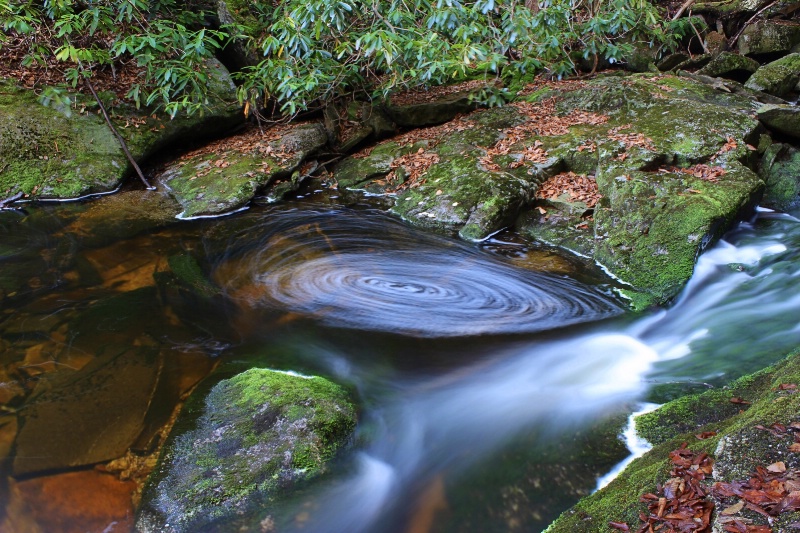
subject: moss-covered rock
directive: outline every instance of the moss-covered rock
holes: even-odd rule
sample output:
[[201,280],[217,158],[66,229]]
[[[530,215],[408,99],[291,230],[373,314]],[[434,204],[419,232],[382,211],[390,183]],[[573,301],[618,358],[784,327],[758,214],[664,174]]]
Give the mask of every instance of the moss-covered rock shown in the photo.
[[329,461],[350,437],[355,425],[355,412],[345,392],[338,386],[324,379],[264,369],[251,369],[215,385],[204,399],[192,399],[176,425],[145,490],[137,521],[137,531],[187,531],[210,530],[250,510],[259,503],[262,507],[278,499],[293,485],[321,474]]
[[[547,529],[547,533],[592,533],[609,530],[608,521],[626,522],[632,527],[639,523],[637,513],[647,511],[639,499],[642,494],[654,492],[656,485],[667,480],[672,466],[667,454],[687,441],[692,450],[715,455],[714,481],[745,481],[756,466],[766,466],[776,461],[784,461],[788,468],[800,468],[800,456],[788,450],[791,438],[782,446],[776,446],[776,437],[769,432],[757,429],[757,425],[768,427],[775,423],[788,424],[796,420],[800,404],[800,396],[780,386],[800,383],[800,351],[795,351],[784,360],[763,371],[739,379],[727,387],[672,401],[655,411],[637,418],[637,431],[657,444],[652,450],[632,463],[607,487],[582,500],[566,512]],[[780,531],[799,518],[797,512],[782,514],[773,527]],[[766,519],[753,513],[754,523],[766,523]],[[711,436],[703,441],[694,436],[703,433]]]
[[745,28],[737,42],[738,52],[743,55],[759,58],[773,58],[790,52],[794,46],[800,43],[800,24],[792,21],[770,20],[762,20]]
[[768,128],[780,134],[785,135],[800,140],[800,107],[787,105],[765,105],[757,111],[758,119]]
[[[11,80],[1,80],[0,85],[0,161],[0,196],[4,198],[19,192],[31,198],[66,199],[115,190],[133,171],[120,145],[100,114],[96,101],[78,94],[78,103],[73,110],[41,105],[35,92],[16,86]],[[111,97],[103,94],[115,125],[126,142],[135,160],[139,163],[171,144],[187,142],[222,133],[242,119],[229,73],[217,61],[209,63],[210,83],[210,104],[204,113],[191,116],[179,116],[172,120],[167,117],[159,117],[123,104],[111,105]]]
[[728,52],[723,52],[718,55],[705,66],[697,72],[700,74],[715,77],[720,77],[742,81],[746,80],[755,72],[759,69],[760,65],[758,62],[751,58]]
[[[327,137],[323,126],[318,123],[291,124],[263,133],[255,127],[249,133],[230,139],[224,139],[185,155],[180,159],[168,165],[157,177],[184,209],[179,217],[184,218],[219,214],[236,210],[246,205],[258,191],[270,193],[264,190],[279,180],[288,181],[289,187],[280,189],[284,193],[299,189],[302,175],[292,176],[306,158],[327,143]],[[273,200],[281,200],[280,194],[275,194]]]
[[800,80],[800,53],[794,53],[760,67],[748,80],[745,86],[752,89],[769,93],[781,97],[785,97],[795,90],[795,88]]
[[783,143],[774,143],[769,146],[763,156],[759,168],[759,173],[767,184],[762,204],[766,207],[782,210],[787,210],[797,205],[800,200],[800,150]]
[[[610,120],[600,128],[582,131],[584,141],[589,134],[596,147],[595,174],[598,191],[603,197],[593,213],[593,219],[585,219],[588,214],[552,204],[537,203],[547,213],[528,215],[517,223],[522,231],[532,237],[565,247],[603,263],[614,274],[632,286],[629,293],[637,307],[670,300],[691,276],[697,256],[755,204],[764,185],[758,176],[739,162],[750,159],[747,142],[754,142],[759,124],[749,116],[757,104],[748,99],[730,95],[724,96],[706,85],[674,76],[664,76],[653,80],[637,77],[598,80],[585,87],[562,95],[557,105],[565,113],[580,110],[606,113]],[[706,162],[725,173],[719,180],[709,180],[695,175],[694,165]],[[566,153],[577,154],[577,142],[566,142]],[[565,155],[563,160],[570,169],[578,163]]]

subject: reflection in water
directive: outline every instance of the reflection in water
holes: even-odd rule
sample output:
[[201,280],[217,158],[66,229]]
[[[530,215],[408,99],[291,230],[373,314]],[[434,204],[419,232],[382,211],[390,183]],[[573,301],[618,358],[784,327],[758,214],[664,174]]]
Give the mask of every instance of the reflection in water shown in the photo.
[[316,212],[295,210],[276,214],[257,236],[259,242],[217,270],[216,281],[228,289],[231,297],[248,306],[281,309],[312,316],[327,325],[365,330],[386,331],[421,337],[461,336],[542,331],[622,313],[620,305],[597,289],[568,278],[514,268],[467,245],[410,230],[391,219],[375,214],[370,217],[354,212]]

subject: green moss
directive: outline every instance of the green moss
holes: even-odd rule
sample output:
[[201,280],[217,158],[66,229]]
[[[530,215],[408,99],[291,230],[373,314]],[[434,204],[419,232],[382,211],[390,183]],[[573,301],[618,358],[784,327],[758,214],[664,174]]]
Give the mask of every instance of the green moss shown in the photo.
[[[564,514],[547,529],[547,533],[586,533],[606,530],[608,521],[623,521],[631,525],[638,523],[638,512],[646,510],[639,500],[641,494],[654,491],[656,484],[668,478],[671,465],[668,459],[668,452],[689,441],[691,449],[717,455],[715,479],[730,481],[745,479],[757,464],[771,464],[781,452],[776,450],[775,439],[770,433],[754,429],[755,425],[769,426],[777,422],[785,424],[795,420],[800,406],[800,395],[778,389],[781,384],[800,383],[800,350],[796,350],[782,361],[764,370],[731,383],[726,389],[718,389],[669,402],[653,413],[640,417],[637,421],[637,429],[646,436],[660,442],[649,452],[629,465],[622,474],[607,487],[583,500]],[[700,441],[693,435],[707,431],[716,431],[716,436]],[[752,405],[731,404],[729,400],[733,396],[752,401]]]

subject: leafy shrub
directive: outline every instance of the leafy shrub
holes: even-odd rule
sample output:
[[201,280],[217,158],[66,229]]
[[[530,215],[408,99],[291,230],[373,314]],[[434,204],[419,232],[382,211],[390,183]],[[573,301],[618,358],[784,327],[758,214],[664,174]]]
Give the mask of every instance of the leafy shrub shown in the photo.
[[[29,64],[44,63],[53,58],[73,65],[65,70],[65,82],[74,86],[95,68],[132,56],[145,71],[144,84],[133,86],[128,96],[138,104],[161,107],[171,114],[201,109],[206,99],[207,78],[202,62],[235,39],[257,54],[259,61],[237,73],[240,100],[251,105],[264,99],[276,101],[284,113],[292,115],[351,94],[373,96],[407,88],[442,84],[472,76],[527,75],[545,69],[555,78],[574,72],[576,53],[589,60],[621,61],[637,44],[658,47],[674,45],[673,23],[663,22],[656,9],[648,0],[541,0],[538,4],[513,0],[285,0],[278,3],[258,1],[241,6],[240,24],[213,29],[203,26],[207,16],[198,6],[176,0],[24,0],[0,0],[0,23],[5,33],[29,38]],[[488,97],[501,101],[491,90]]]

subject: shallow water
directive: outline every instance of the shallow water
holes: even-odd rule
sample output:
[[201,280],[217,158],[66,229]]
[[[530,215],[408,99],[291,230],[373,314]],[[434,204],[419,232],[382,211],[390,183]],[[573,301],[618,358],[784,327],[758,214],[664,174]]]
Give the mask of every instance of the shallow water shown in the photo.
[[[730,233],[724,242],[702,256],[690,286],[672,308],[637,316],[623,313],[624,303],[612,293],[616,283],[579,258],[536,247],[509,233],[477,246],[414,230],[368,207],[341,207],[313,198],[279,207],[263,207],[222,219],[145,225],[117,224],[96,213],[105,200],[0,213],[0,403],[0,453],[4,454],[3,531],[129,531],[132,526],[125,467],[152,452],[176,404],[221,361],[324,374],[355,389],[363,408],[356,443],[327,477],[279,507],[267,509],[234,525],[256,530],[265,518],[288,531],[540,531],[626,454],[615,438],[599,442],[591,429],[611,414],[623,418],[643,400],[662,401],[683,391],[718,385],[767,364],[800,343],[800,222],[786,215],[766,214]],[[130,449],[134,451],[123,465],[110,462]]]

